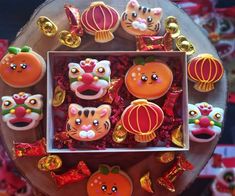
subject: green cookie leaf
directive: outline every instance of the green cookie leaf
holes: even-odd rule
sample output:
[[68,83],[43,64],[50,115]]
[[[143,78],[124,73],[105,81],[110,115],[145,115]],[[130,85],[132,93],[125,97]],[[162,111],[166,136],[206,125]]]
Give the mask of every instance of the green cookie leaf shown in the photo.
[[100,165],[99,168],[100,173],[105,174],[103,175],[108,175],[109,173],[109,169],[107,165]]
[[8,48],[8,52],[11,54],[13,54],[17,55],[21,50],[20,48],[16,47],[12,47],[14,46]]
[[114,166],[113,168],[112,166],[111,173],[116,174],[118,174],[120,170],[120,167],[118,166]]
[[23,46],[21,49],[21,52],[30,52],[32,49],[31,48],[27,46]]
[[134,60],[134,64],[137,65],[144,65],[145,63],[145,61],[143,57],[136,57]]
[[150,56],[146,58],[145,60],[146,64],[148,62],[154,62],[156,58],[154,56]]

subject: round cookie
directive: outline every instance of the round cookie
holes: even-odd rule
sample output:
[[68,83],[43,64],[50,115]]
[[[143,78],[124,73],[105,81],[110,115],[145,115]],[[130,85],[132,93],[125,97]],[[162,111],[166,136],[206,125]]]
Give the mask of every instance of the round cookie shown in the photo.
[[106,165],[99,165],[99,170],[92,175],[89,179],[87,183],[87,190],[88,196],[103,196],[107,195],[118,196],[131,196],[133,191],[133,185],[131,180],[127,174],[121,170],[119,166],[116,166],[110,167]]
[[125,79],[125,83],[128,90],[132,95],[138,98],[142,98],[150,100],[156,99],[161,97],[166,94],[172,83],[173,79],[173,75],[171,69],[164,63],[162,62],[153,61],[149,62],[143,62],[142,64],[138,63],[130,68],[126,74]]
[[32,86],[41,80],[41,79],[44,75],[46,70],[46,64],[44,60],[41,56],[36,53],[32,51],[30,47],[25,46],[22,48],[10,47],[8,48],[8,52],[3,58],[0,62],[0,76],[3,81],[7,84],[13,87],[18,88],[22,88]]

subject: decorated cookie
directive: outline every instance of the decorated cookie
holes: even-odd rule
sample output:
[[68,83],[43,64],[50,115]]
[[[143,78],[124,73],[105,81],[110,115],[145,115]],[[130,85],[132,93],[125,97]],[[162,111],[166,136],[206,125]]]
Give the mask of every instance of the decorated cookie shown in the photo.
[[104,196],[108,195],[119,196],[131,196],[133,191],[133,186],[132,182],[130,178],[126,173],[121,170],[119,166],[116,166],[110,167],[106,165],[100,165],[98,171],[93,174],[92,175],[89,179],[87,183],[87,190],[88,196]]
[[22,131],[31,129],[35,128],[43,117],[43,113],[42,112],[43,106],[42,95],[39,94],[33,95],[27,93],[21,92],[17,94],[15,94],[12,96],[3,96],[2,99],[2,117],[3,121],[7,123],[7,126],[11,129],[18,131]]
[[224,69],[222,63],[217,59],[211,55],[209,54],[201,54],[196,57],[191,59],[188,64],[188,73],[189,79],[195,82],[194,88],[199,91],[202,92],[208,92],[214,89],[214,83],[218,82],[222,77],[224,72]]
[[97,108],[93,107],[83,107],[77,104],[70,104],[68,111],[67,131],[70,137],[71,137],[76,140],[81,141],[92,141],[100,139],[106,135],[109,131],[111,127],[110,120],[109,120],[111,113],[111,107],[108,105],[102,105]]
[[122,28],[128,33],[135,36],[146,35],[155,35],[159,32],[160,28],[160,22],[162,15],[162,8],[149,8],[139,5],[138,1],[136,0],[130,0],[127,5],[126,9],[122,15],[121,24]]
[[71,90],[75,92],[76,96],[82,99],[92,100],[101,98],[102,97],[106,94],[107,90],[110,85],[110,74],[111,76],[110,61],[105,60],[99,61],[95,59],[91,59],[87,58],[86,60],[81,60],[80,64],[74,63],[69,63],[68,68],[69,66],[69,72],[70,86]]
[[148,142],[152,140],[156,137],[155,131],[160,127],[163,122],[164,118],[164,114],[161,108],[157,105],[144,99],[138,99],[134,101],[132,101],[130,106],[129,106],[124,110],[122,115],[121,118],[124,129],[130,133],[135,135],[135,140],[138,142]]
[[31,50],[32,49],[26,46],[25,46],[22,48],[10,47],[8,48],[8,52],[3,58],[0,62],[0,76],[3,81],[9,85],[16,88],[22,88],[32,86],[41,80],[41,79],[44,75],[46,70],[46,65],[44,59],[39,55]]
[[190,140],[194,141],[195,142],[208,142],[212,141],[215,137],[221,133],[224,111],[223,109],[217,107],[213,107],[213,106],[205,102],[201,102],[203,103],[194,104],[196,105],[190,104],[188,105],[189,125],[189,132]]
[[166,94],[171,85],[173,80],[173,75],[171,70],[165,63],[156,61],[152,58],[151,59],[150,57],[145,59],[141,58],[136,58],[134,63],[135,63],[128,71],[125,77],[125,83],[128,90],[131,94],[138,98],[142,98],[150,100],[156,99],[161,97]]
[[91,5],[82,13],[81,18],[81,20],[82,24],[85,29],[86,32],[90,34],[95,36],[95,41],[101,43],[103,43],[111,41],[114,37],[113,33],[117,28],[119,25],[119,17],[120,19],[118,12],[113,8],[107,5],[103,2],[102,1],[92,2]]

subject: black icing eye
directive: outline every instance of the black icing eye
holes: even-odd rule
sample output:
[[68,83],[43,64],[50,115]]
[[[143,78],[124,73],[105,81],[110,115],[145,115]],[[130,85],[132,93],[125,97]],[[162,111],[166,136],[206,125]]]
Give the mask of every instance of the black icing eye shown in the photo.
[[26,69],[27,68],[27,64],[23,63],[24,64],[20,64],[20,65],[22,69]]
[[153,21],[152,17],[150,16],[147,17],[147,22],[149,22],[149,23]]
[[229,172],[225,173],[223,177],[226,182],[230,183],[234,181],[234,176],[232,172]]
[[214,116],[214,117],[216,120],[220,120],[222,116],[221,115],[220,113],[216,113]]
[[97,72],[102,73],[102,74],[105,73],[105,69],[103,67],[99,67],[97,70]]
[[4,102],[4,106],[8,107],[9,106],[11,105],[11,102],[7,100],[7,101]]
[[193,110],[191,110],[190,112],[189,110],[189,114],[191,117],[195,117],[197,114],[197,112]]
[[99,125],[99,121],[98,120],[94,120],[93,123],[94,126],[98,126]]
[[151,79],[156,81],[157,79],[158,81],[158,75],[156,74],[152,74]]
[[32,99],[28,102],[33,105],[37,104],[37,100],[36,99]]
[[106,185],[102,185],[101,188],[102,191],[105,192],[107,191],[107,186]]
[[75,74],[79,72],[76,68],[72,68],[71,71],[74,75]]
[[132,17],[136,18],[137,17],[137,13],[136,12],[132,12]]
[[142,75],[141,79],[144,83],[145,82],[148,80],[148,77],[145,75]]
[[82,119],[76,119],[75,122],[76,125],[80,125],[82,121],[80,120]]
[[14,70],[17,68],[17,65],[13,63],[11,63],[10,66],[11,69]]
[[118,190],[116,186],[113,186],[111,190],[113,191],[111,192],[117,192],[117,190]]
[[220,23],[220,28],[221,32],[225,32],[229,30],[231,28],[229,22],[226,20],[222,20]]

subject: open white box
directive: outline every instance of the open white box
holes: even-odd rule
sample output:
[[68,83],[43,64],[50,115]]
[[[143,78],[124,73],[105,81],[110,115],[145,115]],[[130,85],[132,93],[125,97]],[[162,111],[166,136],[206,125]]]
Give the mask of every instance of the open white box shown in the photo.
[[[47,55],[47,153],[89,153],[112,152],[137,152],[160,151],[184,151],[189,150],[189,145],[188,122],[188,94],[187,73],[186,54],[183,52],[168,52],[150,51],[146,52],[126,51],[49,51]],[[96,56],[124,56],[124,55],[132,57],[142,56],[144,57],[151,56],[155,56],[157,59],[164,60],[162,61],[171,59],[175,62],[175,66],[182,66],[183,77],[182,84],[183,93],[182,96],[182,108],[183,130],[183,138],[184,148],[176,147],[164,147],[160,146],[152,147],[146,147],[145,145],[141,145],[137,148],[107,148],[103,150],[78,149],[74,150],[67,149],[58,149],[53,146],[54,131],[53,114],[53,108],[52,104],[54,88],[53,72],[53,68],[56,58],[69,58],[83,57],[87,57],[91,58]],[[112,71],[112,65],[111,68]],[[64,73],[66,75],[68,74]]]

